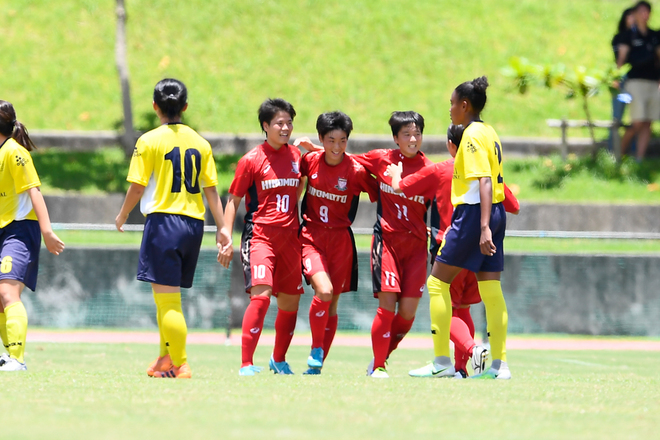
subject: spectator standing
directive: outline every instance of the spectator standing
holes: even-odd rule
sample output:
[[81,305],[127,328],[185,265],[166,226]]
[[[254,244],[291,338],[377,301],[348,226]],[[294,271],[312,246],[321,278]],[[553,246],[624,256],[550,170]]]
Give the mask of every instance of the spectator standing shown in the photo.
[[648,23],[651,11],[651,5],[645,1],[639,1],[634,8],[635,26],[624,33],[618,46],[617,66],[620,67],[627,63],[632,66],[627,76],[626,89],[631,96],[630,113],[632,124],[626,131],[622,140],[622,154],[626,152],[633,138],[637,136],[637,160],[642,161],[650,140],[652,121],[660,119],[660,93],[658,81],[659,77],[657,68],[658,56],[658,51],[660,44],[657,32],[648,28]]

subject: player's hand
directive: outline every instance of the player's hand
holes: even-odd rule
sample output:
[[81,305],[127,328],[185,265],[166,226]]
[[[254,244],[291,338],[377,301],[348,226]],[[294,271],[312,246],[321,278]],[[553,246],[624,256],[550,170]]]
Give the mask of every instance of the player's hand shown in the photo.
[[487,256],[491,256],[494,255],[497,249],[492,240],[492,233],[489,227],[482,227],[480,239],[480,249],[481,253]]
[[218,255],[217,260],[223,267],[228,268],[231,261],[233,257],[233,245],[231,236],[226,228],[223,227],[216,232],[216,244],[218,248]]
[[387,167],[387,172],[391,178],[396,178],[400,179],[402,174],[402,162],[397,163],[399,164],[389,164]]
[[65,245],[61,239],[52,231],[45,233],[43,235],[45,245],[48,251],[55,255],[59,255],[64,249]]
[[301,146],[304,149],[310,152],[321,150],[323,150],[323,148],[312,143],[312,141],[307,137],[300,137],[302,138],[298,138],[293,142],[293,146],[297,147]]
[[124,232],[123,226],[127,220],[128,219],[128,215],[122,215],[121,213],[116,217],[115,221],[115,225],[118,231],[120,232]]

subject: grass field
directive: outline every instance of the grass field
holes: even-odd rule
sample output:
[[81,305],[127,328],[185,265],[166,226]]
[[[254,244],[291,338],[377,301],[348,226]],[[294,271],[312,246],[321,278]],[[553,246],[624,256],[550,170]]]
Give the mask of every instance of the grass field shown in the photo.
[[[362,373],[371,356],[369,348],[334,347],[321,376],[276,376],[266,372],[250,379],[237,376],[240,347],[190,345],[188,351],[194,378],[188,382],[150,379],[143,372],[158,347],[138,344],[68,344],[34,343],[28,345],[28,373],[0,375],[3,392],[0,408],[3,420],[2,438],[131,439],[158,438],[214,438],[233,439],[260,438],[305,439],[453,439],[476,438],[503,439],[554,439],[575,438],[600,440],[604,438],[648,439],[657,436],[660,401],[657,397],[660,384],[653,365],[660,363],[660,352],[518,350],[508,353],[514,379],[510,381],[422,380],[409,378],[406,372],[427,362],[432,354],[424,350],[401,349],[393,354],[389,364],[390,380],[373,380]],[[291,347],[288,358],[295,372],[301,373],[308,351],[307,347]],[[255,359],[263,365],[270,354],[271,347],[260,346]]]
[[[633,255],[646,254],[660,254],[660,240],[597,239],[583,239],[508,237],[505,241],[505,248],[507,253],[581,254],[629,254]],[[86,231],[58,230],[57,233],[67,246],[108,247],[122,247],[126,246],[138,248],[141,242],[142,232],[126,232],[122,234],[114,231]],[[371,235],[355,235],[357,250],[367,251],[370,249]],[[215,235],[211,233],[205,233],[202,246],[206,248],[215,248]],[[240,246],[240,232],[233,235],[234,246]]]
[[[136,125],[144,127],[151,111],[153,85],[165,76],[180,78],[190,87],[189,123],[204,131],[235,133],[258,132],[256,108],[267,97],[281,96],[291,101],[297,108],[296,131],[313,132],[316,116],[323,111],[342,109],[353,117],[357,133],[388,133],[387,119],[392,111],[414,109],[426,116],[428,134],[443,134],[447,127],[450,92],[461,82],[486,74],[492,85],[484,118],[494,124],[501,136],[557,136],[557,131],[546,127],[545,118],[584,118],[578,101],[565,99],[561,91],[535,89],[524,97],[511,90],[511,82],[500,73],[512,56],[525,56],[533,63],[555,63],[601,69],[613,64],[610,42],[621,13],[632,1],[590,0],[545,2],[534,0],[483,0],[466,7],[461,2],[338,0],[330,3],[307,0],[249,0],[218,3],[200,0],[173,3],[162,9],[155,0],[128,0],[128,57]],[[20,2],[3,2],[3,54],[9,62],[0,64],[0,89],[5,99],[13,102],[28,128],[77,130],[114,129],[122,118],[119,85],[114,56],[115,30],[114,1],[72,0],[64,2],[35,0]],[[593,98],[592,109],[595,119],[605,119],[611,113],[609,92]],[[655,29],[660,22],[660,14],[652,14],[650,26]]]

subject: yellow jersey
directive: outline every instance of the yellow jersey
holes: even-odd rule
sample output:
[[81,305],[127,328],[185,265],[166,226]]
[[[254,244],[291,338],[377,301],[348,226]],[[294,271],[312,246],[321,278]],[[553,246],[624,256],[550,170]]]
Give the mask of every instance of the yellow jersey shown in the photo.
[[142,135],[138,140],[131,160],[127,180],[146,187],[140,202],[140,209],[145,216],[154,212],[183,215],[203,220],[205,211],[202,194],[202,188],[216,186],[218,182],[216,169],[210,144],[191,128],[183,124],[175,123],[163,125]]
[[492,203],[498,203],[504,201],[504,187],[501,163],[502,159],[501,141],[492,127],[479,121],[475,121],[468,125],[465,130],[455,158],[451,198],[453,206],[464,204],[480,204],[479,177],[491,177],[492,183]]
[[28,150],[22,146],[12,138],[8,138],[0,147],[0,228],[4,228],[13,221],[26,219],[37,220],[30,197],[25,191],[31,188],[40,186],[41,183]]

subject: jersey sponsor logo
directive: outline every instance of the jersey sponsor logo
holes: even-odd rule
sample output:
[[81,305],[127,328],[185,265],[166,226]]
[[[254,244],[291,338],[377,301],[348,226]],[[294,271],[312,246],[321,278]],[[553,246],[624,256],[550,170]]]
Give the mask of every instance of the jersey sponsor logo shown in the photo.
[[259,327],[255,327],[250,329],[250,333],[255,334],[259,332],[260,330],[260,328]]
[[311,179],[317,179],[318,175],[318,173],[314,173],[311,177]]
[[425,198],[422,196],[417,195],[409,197],[406,197],[403,193],[397,194],[391,186],[383,182],[380,183],[380,188],[381,192],[382,192],[399,196],[403,198],[407,198],[409,200],[423,204],[425,203]]
[[297,289],[302,289],[303,287],[302,281],[298,286]]
[[297,174],[301,171],[299,171],[299,166],[298,162],[292,161],[292,172],[296,174]]
[[389,331],[387,332],[383,335],[383,338],[390,338],[390,336],[391,336]]
[[342,203],[346,203],[348,195],[339,195],[320,190],[315,188],[311,186],[308,186],[307,194],[314,197],[324,198],[325,199]]
[[25,166],[28,162],[28,160],[27,159],[20,156],[16,155],[16,165],[19,166]]
[[424,288],[424,286],[423,284],[420,288],[420,292],[423,292]]
[[263,174],[265,175],[271,168],[270,164],[269,166],[268,164],[264,169]]
[[318,317],[323,317],[325,315],[325,311],[320,311],[315,314]]
[[141,154],[136,147],[135,149],[134,147],[133,153],[133,157],[140,157],[141,155]]
[[265,180],[261,182],[262,190],[272,189],[285,186],[294,187],[298,187],[300,182],[299,178],[289,178],[287,179],[275,179]]
[[338,182],[335,188],[340,191],[346,191],[347,189],[347,179],[343,178],[338,178]]
[[0,192],[0,197],[6,197],[6,192]]
[[476,146],[469,141],[468,142],[466,146],[467,151],[471,153],[475,153],[477,150]]

